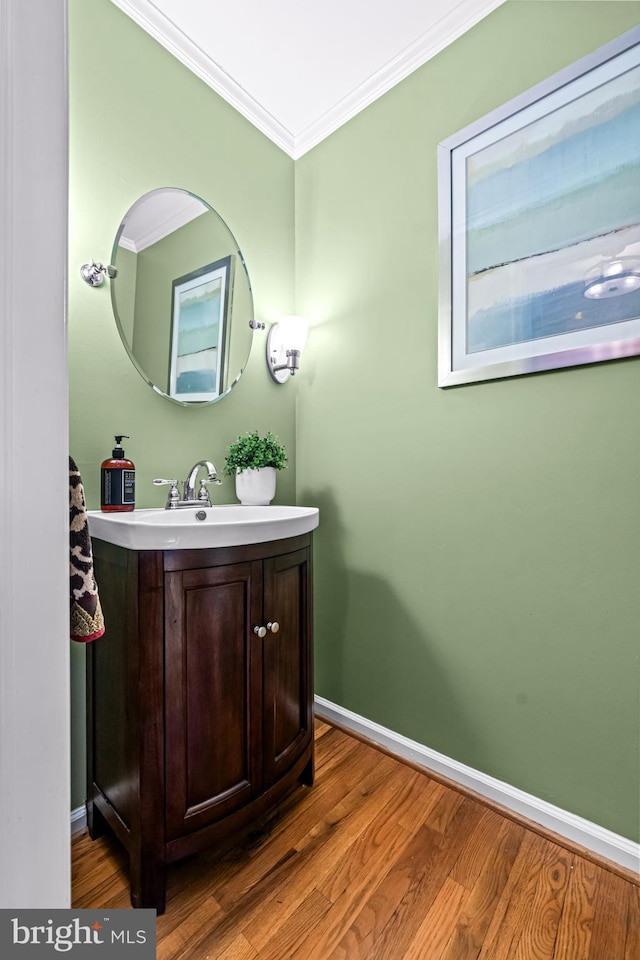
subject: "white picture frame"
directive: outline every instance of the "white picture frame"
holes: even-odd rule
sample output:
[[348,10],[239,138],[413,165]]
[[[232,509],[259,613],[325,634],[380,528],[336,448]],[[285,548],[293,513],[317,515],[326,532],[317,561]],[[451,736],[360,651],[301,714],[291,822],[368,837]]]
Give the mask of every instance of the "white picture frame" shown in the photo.
[[608,360],[640,354],[640,28],[634,29],[440,143],[438,147],[439,210],[439,347],[438,386],[443,387]]

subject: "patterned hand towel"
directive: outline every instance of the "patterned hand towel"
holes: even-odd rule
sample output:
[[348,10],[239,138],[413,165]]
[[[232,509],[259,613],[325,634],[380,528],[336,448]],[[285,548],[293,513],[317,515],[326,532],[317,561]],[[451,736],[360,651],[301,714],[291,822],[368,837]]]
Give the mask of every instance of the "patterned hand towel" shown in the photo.
[[82,480],[74,460],[69,456],[70,589],[71,639],[80,642],[89,642],[101,637],[105,631],[104,621],[93,570],[93,560]]

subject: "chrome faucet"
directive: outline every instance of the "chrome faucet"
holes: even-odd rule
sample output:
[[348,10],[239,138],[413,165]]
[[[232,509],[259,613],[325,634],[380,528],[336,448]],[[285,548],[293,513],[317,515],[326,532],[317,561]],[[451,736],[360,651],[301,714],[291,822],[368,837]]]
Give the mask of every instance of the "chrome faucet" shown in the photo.
[[203,460],[196,463],[190,470],[187,478],[183,483],[183,502],[196,501],[195,486],[200,468],[205,467],[208,475],[206,480],[202,479],[198,497],[198,501],[207,500],[211,506],[209,496],[205,483],[213,483],[220,484],[221,482],[217,477],[217,472],[215,466],[209,461]]
[[[182,481],[182,499],[179,492],[177,480],[153,479],[154,485],[170,485],[170,489],[165,507],[165,509],[176,509],[188,507],[204,507],[212,505],[206,485],[210,483],[221,484],[221,480],[217,476],[216,467],[209,461],[203,460],[197,462],[191,469],[186,480]],[[207,478],[201,478],[199,491],[196,497],[195,487],[201,466],[207,470]]]

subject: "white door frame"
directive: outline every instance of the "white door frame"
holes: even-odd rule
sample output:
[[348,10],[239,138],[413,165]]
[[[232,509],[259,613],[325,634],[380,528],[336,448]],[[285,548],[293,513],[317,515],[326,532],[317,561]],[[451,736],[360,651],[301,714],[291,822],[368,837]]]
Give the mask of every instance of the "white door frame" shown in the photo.
[[68,437],[66,330],[67,214],[67,134],[66,0],[0,0],[0,864],[0,908],[68,907],[70,903],[70,795],[68,539],[67,474]]

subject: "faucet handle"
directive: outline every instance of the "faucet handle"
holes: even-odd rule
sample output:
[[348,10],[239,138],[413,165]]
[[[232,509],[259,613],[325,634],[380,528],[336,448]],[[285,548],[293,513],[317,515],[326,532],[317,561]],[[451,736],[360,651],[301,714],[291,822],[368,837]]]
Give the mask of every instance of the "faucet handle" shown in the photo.
[[180,501],[180,497],[177,485],[178,483],[177,479],[166,480],[166,479],[157,478],[153,480],[153,484],[158,486],[161,485],[171,485],[171,488],[169,492],[166,505],[166,509],[170,509]]
[[201,478],[200,483],[200,489],[198,495],[198,500],[210,505],[211,505],[210,495],[207,489],[207,484],[212,483],[219,485],[223,482],[216,477],[212,479],[208,479]]
[[221,485],[222,481],[218,478],[216,474],[206,479],[201,477],[200,481],[200,489],[199,496],[201,497],[207,493],[206,488],[207,485],[212,483],[217,485]]

